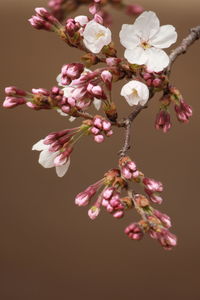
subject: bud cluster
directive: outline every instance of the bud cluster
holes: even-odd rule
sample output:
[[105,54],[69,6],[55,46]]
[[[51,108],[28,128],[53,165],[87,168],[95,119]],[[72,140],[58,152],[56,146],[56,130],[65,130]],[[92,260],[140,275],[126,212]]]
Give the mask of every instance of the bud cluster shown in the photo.
[[156,116],[155,124],[155,128],[158,130],[160,129],[165,133],[170,130],[171,126],[172,126],[170,117],[170,113],[165,109],[161,109],[159,113]]
[[143,173],[137,169],[136,163],[129,158],[128,156],[125,156],[119,159],[119,167],[121,171],[121,176],[126,180],[132,180],[137,183],[138,183],[143,187],[145,192],[149,197],[149,198],[152,202],[157,204],[161,204],[162,200],[162,198],[159,194],[163,191],[163,187],[162,183],[153,179],[145,177]]
[[5,91],[6,97],[2,105],[6,108],[12,108],[22,104],[25,104],[29,107],[36,110],[43,109],[49,109],[54,108],[59,106],[63,98],[63,92],[60,88],[56,87],[54,87],[49,91],[45,89],[41,88],[36,89],[34,88],[32,89],[32,93],[27,92],[16,87],[11,86],[6,88],[5,87]]
[[137,223],[133,223],[126,227],[125,232],[128,236],[130,238],[134,240],[141,240],[146,232],[152,238],[158,240],[162,247],[167,250],[171,250],[177,243],[177,237],[168,230],[171,226],[171,222],[170,217],[164,214],[150,206],[148,199],[144,196],[136,193],[133,197],[134,206],[143,219]]
[[177,88],[173,87],[169,87],[167,93],[166,91],[161,99],[160,98],[161,103],[160,112],[157,114],[155,122],[155,127],[156,129],[160,129],[165,133],[171,128],[172,124],[171,124],[169,108],[170,104],[174,103],[174,108],[178,121],[182,122],[183,123],[188,123],[189,119],[192,115],[192,110],[191,106],[186,103],[183,98],[180,92]]
[[41,29],[49,31],[57,31],[60,27],[61,25],[57,19],[49,12],[44,8],[37,8],[35,9],[36,15],[33,16],[28,20],[33,27],[37,29]]
[[69,85],[74,79],[78,79],[83,72],[84,70],[84,65],[80,63],[73,63],[71,64],[67,64],[62,67],[61,72],[61,84],[64,85]]
[[135,179],[139,177],[140,173],[137,168],[135,162],[133,161],[128,157],[121,157],[119,161],[119,166],[121,170],[122,177],[123,177],[128,180],[133,179]]
[[75,203],[80,206],[88,205],[92,197],[96,194],[99,189],[100,191],[98,196],[93,206],[89,209],[88,214],[91,219],[95,219],[98,215],[100,211],[101,207],[106,207],[107,212],[111,213],[113,217],[118,218],[123,218],[125,210],[132,207],[132,200],[127,197],[121,198],[121,192],[126,186],[126,182],[121,178],[119,169],[111,169],[105,174],[103,179],[94,184],[90,186],[83,192],[78,194],[75,199]]
[[96,115],[93,119],[94,120],[88,120],[83,123],[88,123],[86,124],[90,125],[90,132],[94,137],[94,141],[98,143],[100,143],[104,141],[104,135],[108,137],[112,135],[113,133],[113,132],[111,128],[111,123],[107,120],[101,116],[100,115]]
[[170,87],[169,90],[170,94],[170,98],[173,103],[175,104],[174,107],[178,121],[185,123],[188,123],[189,121],[189,119],[192,115],[192,110],[191,106],[186,103],[183,98],[183,97],[178,89],[174,87]]
[[168,81],[168,80],[167,76],[163,74],[163,72],[158,73],[152,72],[142,71],[141,74],[141,76],[145,81],[147,85],[147,86],[159,89],[163,89],[166,85]]

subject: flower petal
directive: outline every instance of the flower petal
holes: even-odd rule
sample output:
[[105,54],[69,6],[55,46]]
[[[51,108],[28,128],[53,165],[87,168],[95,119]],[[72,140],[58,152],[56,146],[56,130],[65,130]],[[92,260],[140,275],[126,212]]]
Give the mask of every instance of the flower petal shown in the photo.
[[58,84],[58,85],[63,87],[62,83],[61,82],[62,76],[61,72],[56,78],[56,80]]
[[167,48],[171,46],[172,44],[176,42],[177,38],[177,33],[174,26],[170,25],[163,25],[165,26],[161,26],[160,29],[156,35],[154,35],[150,41],[150,44],[155,47],[158,48]]
[[56,166],[56,172],[58,176],[59,177],[63,177],[66,173],[67,172],[70,165],[70,157],[65,164],[61,166]]
[[69,116],[69,115],[65,113],[60,109],[55,110],[62,116],[66,116],[64,117],[68,116]]
[[94,98],[93,103],[93,104],[97,111],[98,110],[99,110],[101,106],[102,102],[103,101],[96,98]]
[[89,20],[87,16],[83,15],[80,15],[74,18],[74,20],[80,24],[82,26],[86,25],[87,24]]
[[59,152],[58,151],[56,152],[51,152],[47,150],[43,150],[40,154],[39,159],[39,163],[45,168],[50,168],[54,167],[54,160],[56,156],[57,156]]
[[74,91],[74,87],[66,86],[63,90],[65,98],[66,97],[72,97],[73,91]]
[[83,34],[84,40],[85,38],[84,42],[84,44],[86,39],[87,41],[87,42],[91,43],[95,40],[93,39],[96,38],[96,34],[98,34],[98,31],[102,29],[103,31],[105,28],[105,27],[94,21],[89,21],[91,22],[88,22],[84,30]]
[[148,59],[146,64],[148,71],[160,72],[161,71],[168,66],[169,62],[169,57],[165,52],[165,51],[151,47],[152,48],[147,49],[146,52]]
[[110,29],[94,21],[89,21],[91,22],[88,22],[83,33],[83,41],[85,45],[91,52],[95,53],[99,53],[105,45],[108,45],[111,41],[111,33]]
[[155,13],[151,11],[145,11],[137,18],[134,24],[134,28],[138,33],[139,36],[145,40],[147,40],[151,38],[159,31],[160,25],[159,19]]
[[128,61],[129,63],[141,65],[146,63],[147,61],[146,50],[145,50],[141,47],[139,46],[135,48],[130,50],[131,49],[126,49],[124,55],[124,56]]
[[134,25],[124,24],[123,23],[121,30],[119,34],[121,44],[126,48],[129,49],[133,49],[139,45],[140,41],[140,39],[137,33],[134,29],[135,28]]
[[49,146],[44,144],[44,142],[43,144],[44,139],[39,140],[36,144],[35,143],[32,147],[32,150],[40,151],[48,149]]
[[70,122],[72,122],[76,120],[76,117],[70,116],[69,119]]

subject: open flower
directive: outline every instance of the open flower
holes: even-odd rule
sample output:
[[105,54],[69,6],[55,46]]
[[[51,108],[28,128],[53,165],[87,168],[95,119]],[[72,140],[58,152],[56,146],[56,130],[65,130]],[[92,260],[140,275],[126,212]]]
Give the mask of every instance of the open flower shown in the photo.
[[89,22],[88,22],[83,33],[83,41],[86,47],[93,53],[99,53],[105,45],[108,45],[111,41],[111,32],[109,28],[107,28],[93,20]]
[[130,106],[137,105],[139,104],[143,106],[145,105],[149,98],[149,90],[147,86],[143,83],[139,81],[135,80],[131,80],[133,81],[130,81],[122,87],[121,91],[121,95],[125,97],[126,100]]
[[[32,150],[41,151],[39,158],[39,163],[45,168],[50,168],[54,167],[56,168],[56,172],[59,177],[63,177],[67,171],[69,167],[70,163],[70,159],[68,155],[64,157],[61,152],[60,154],[60,151],[54,151],[56,152],[49,151],[49,145],[44,144],[44,140],[42,139],[35,144],[33,145]],[[60,160],[61,156],[60,158],[61,155],[63,156]]]
[[168,25],[160,26],[159,20],[154,12],[150,11],[148,12],[146,11],[138,17],[133,25],[124,24],[120,32],[120,41],[122,45],[126,48],[124,55],[128,62],[134,64],[142,65],[146,65],[148,70],[158,72],[162,71],[169,63],[169,58],[167,54],[162,49],[170,47],[177,39],[177,34],[174,27],[172,25]]

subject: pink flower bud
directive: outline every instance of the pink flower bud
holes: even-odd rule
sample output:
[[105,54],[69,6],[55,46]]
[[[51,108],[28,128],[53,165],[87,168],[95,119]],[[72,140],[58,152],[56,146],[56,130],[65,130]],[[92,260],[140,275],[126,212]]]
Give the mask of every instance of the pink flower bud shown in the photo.
[[76,32],[80,29],[80,24],[75,21],[75,20],[71,18],[66,21],[65,29],[68,34],[72,37],[73,37]]
[[57,156],[54,160],[54,165],[57,166],[61,166],[67,162],[68,156],[66,153],[63,152]]
[[160,211],[154,209],[154,210],[153,212],[155,216],[159,219],[160,219],[160,220],[166,228],[170,228],[171,226],[171,220],[169,216],[160,212]]
[[32,93],[38,95],[39,94],[40,95],[49,96],[50,94],[48,90],[42,88],[38,88],[38,89],[33,88],[32,91]]
[[42,7],[37,7],[39,8],[35,8],[35,11],[37,14],[38,15],[42,17],[43,17],[47,18],[50,14],[49,13],[46,9]]
[[70,106],[66,105],[63,105],[61,108],[62,111],[67,114],[69,113],[71,109]]
[[103,197],[107,200],[111,198],[110,197],[113,195],[114,189],[115,188],[110,187],[108,188],[106,188],[103,193]]
[[96,135],[101,131],[96,127],[92,127],[90,130],[92,134]]
[[98,11],[98,6],[97,8],[96,4],[91,4],[89,7],[89,12],[93,15],[95,15]]
[[158,239],[160,243],[166,251],[167,250],[171,250],[173,247],[177,245],[177,237],[173,234],[171,233],[167,230],[163,230],[160,234],[158,238]]
[[178,120],[184,123],[186,123],[190,120],[189,119],[192,115],[192,110],[191,106],[185,103],[184,100],[181,100],[179,104],[180,105],[175,105],[175,109]]
[[113,217],[118,218],[122,218],[124,216],[124,212],[120,210],[118,211],[117,211],[113,213]]
[[136,4],[130,4],[132,5],[128,5],[126,11],[127,14],[130,15],[137,15],[141,14],[144,10],[145,9],[141,6]]
[[140,226],[136,223],[133,223],[131,224],[125,228],[125,234],[129,236],[128,237],[135,240],[139,240],[142,239],[143,235],[144,235],[142,230]]
[[31,25],[36,29],[40,29],[38,30],[43,29],[49,31],[53,31],[53,27],[52,24],[51,24],[47,21],[45,21],[42,17],[38,16],[33,16],[28,20]]
[[102,206],[107,207],[109,205],[109,201],[105,199],[103,199],[102,202]]
[[106,208],[109,213],[112,213],[114,209],[109,203]]
[[88,193],[84,192],[81,192],[83,193],[79,193],[76,197],[75,200],[75,204],[79,206],[84,206],[88,205],[89,201],[89,197],[90,198]]
[[161,192],[163,191],[163,187],[162,183],[153,179],[149,178],[144,177],[146,178],[143,179],[143,183],[148,191],[153,193],[154,192]]
[[18,88],[14,86],[9,86],[11,87],[6,87],[5,90],[6,95],[9,96],[26,96],[27,94],[24,90],[18,89]]
[[76,100],[74,98],[70,97],[68,98],[67,99],[68,104],[69,103],[71,107],[74,107],[76,104]]
[[24,98],[12,97],[6,97],[3,103],[3,107],[6,108],[12,108],[22,104],[26,103],[26,100]]
[[108,57],[110,58],[106,58],[106,64],[110,67],[117,66],[121,61],[121,59],[120,58]]
[[112,135],[113,135],[113,130],[108,130],[110,131],[106,132],[106,136],[108,136],[108,137]]
[[103,81],[110,90],[111,90],[111,85],[113,76],[112,75],[109,71],[105,70],[101,73],[101,77]]
[[95,117],[93,121],[93,125],[100,129],[102,129],[103,123],[101,118],[99,117]]
[[144,80],[147,80],[152,78],[152,75],[149,73],[144,73],[143,76]]
[[103,126],[103,130],[108,131],[109,131],[111,127],[111,123],[108,121],[104,120],[102,124]]
[[[150,199],[153,203],[160,204],[163,202],[163,198],[157,193],[153,193],[149,195]],[[147,193],[148,195],[148,192]]]
[[137,170],[133,172],[132,175],[133,178],[138,178],[140,174],[141,173]]
[[127,164],[127,166],[130,170],[134,172],[135,170],[136,172],[137,168],[135,162],[131,161],[130,160]]
[[100,14],[96,14],[95,13],[94,18],[93,20],[100,24],[103,24],[103,20],[102,16],[98,15]]
[[167,111],[161,110],[157,115],[156,117],[155,126],[156,129],[161,129],[165,133],[171,128],[170,115]]
[[130,179],[132,178],[132,174],[128,168],[127,167],[123,167],[122,170],[122,175],[125,177],[123,178]]
[[98,98],[104,98],[104,94],[102,88],[98,85],[94,86],[93,86],[90,92],[92,95],[93,96],[97,97]]
[[31,102],[27,102],[26,105],[30,108],[36,110],[40,110],[41,108]]
[[88,212],[88,217],[89,215],[90,219],[94,220],[99,214],[100,212],[100,208],[99,208],[95,206],[91,207],[91,208]]
[[85,96],[87,92],[86,88],[84,87],[80,87],[75,89],[74,90],[72,94],[72,97],[76,100],[82,100]]
[[104,140],[104,136],[100,134],[99,135],[95,135],[94,138],[95,142],[100,143],[102,143]]
[[152,85],[155,87],[159,87],[162,82],[161,79],[157,78],[156,78],[152,81]]

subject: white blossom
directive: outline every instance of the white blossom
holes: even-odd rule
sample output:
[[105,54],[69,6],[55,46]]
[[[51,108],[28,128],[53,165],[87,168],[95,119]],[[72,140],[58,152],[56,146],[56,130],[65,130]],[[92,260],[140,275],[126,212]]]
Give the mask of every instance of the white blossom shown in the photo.
[[143,106],[145,105],[149,98],[149,90],[147,86],[143,83],[139,81],[135,80],[131,80],[133,81],[130,81],[122,87],[121,92],[121,94],[126,100],[130,106],[137,105],[139,104]]
[[49,145],[45,145],[43,142],[44,140],[42,139],[32,146],[32,150],[41,151],[38,162],[45,168],[50,168],[55,167],[58,177],[63,177],[68,170],[70,163],[70,158],[69,158],[62,162],[64,163],[61,165],[57,166],[56,167],[54,162],[56,157],[60,154],[60,151],[53,152],[48,150],[49,149]]
[[111,41],[111,32],[109,28],[107,28],[93,20],[89,22],[88,22],[83,33],[83,41],[86,47],[93,53],[99,53],[105,45],[108,45]]
[[120,33],[120,41],[122,45],[126,48],[124,55],[128,62],[132,64],[145,65],[147,66],[148,71],[152,71],[159,72],[169,65],[169,58],[167,54],[162,49],[170,47],[177,39],[177,34],[174,27],[171,25],[165,25],[161,26],[158,18],[154,12],[150,11],[145,11],[138,17],[133,25],[123,24]]

